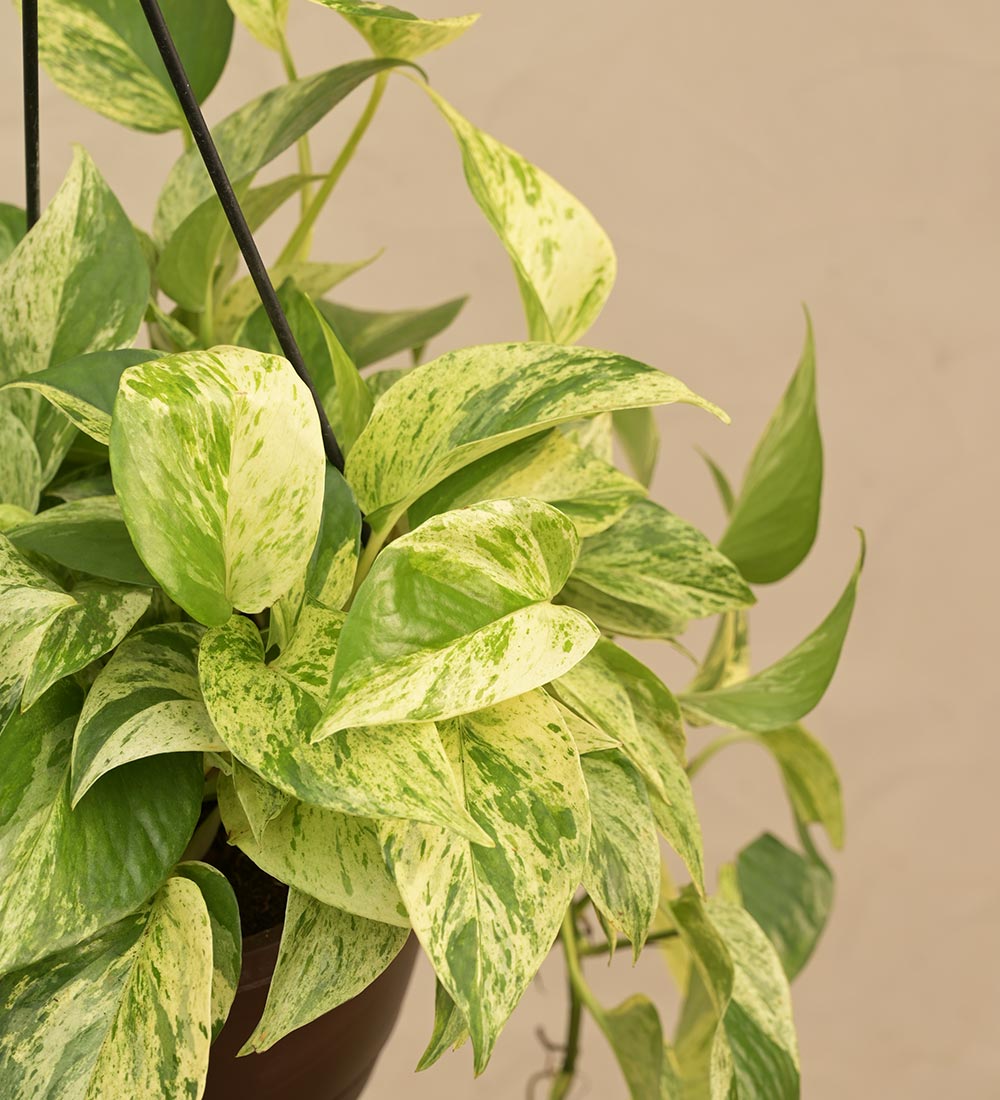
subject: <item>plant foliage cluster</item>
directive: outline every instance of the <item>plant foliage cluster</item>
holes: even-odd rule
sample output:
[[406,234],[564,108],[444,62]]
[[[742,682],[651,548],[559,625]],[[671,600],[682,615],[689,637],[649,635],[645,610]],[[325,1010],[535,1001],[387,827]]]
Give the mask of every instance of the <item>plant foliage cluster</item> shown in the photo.
[[[284,37],[288,0],[167,0],[163,5],[198,96],[210,93],[228,57],[235,17],[282,59],[288,79],[218,123],[213,133],[254,229],[294,200],[301,216],[270,270],[347,460],[344,476],[326,463],[311,395],[280,354],[196,150],[187,147],[165,179],[150,235],[135,228],[84,151],[30,233],[19,208],[0,206],[0,923],[0,1094],[22,1099],[202,1095],[211,1042],[227,1017],[240,972],[240,909],[226,877],[200,858],[217,830],[291,892],[267,1011],[245,1049],[259,1052],[372,983],[415,932],[438,977],[432,1036],[420,1068],[469,1039],[476,1072],[485,1070],[500,1031],[554,943],[565,953],[570,991],[568,1038],[550,1095],[568,1095],[585,1010],[613,1047],[632,1097],[797,1097],[799,1065],[787,985],[812,953],[832,905],[832,877],[809,832],[818,825],[838,847],[844,834],[839,782],[827,753],[800,723],[829,685],[851,616],[861,560],[830,615],[782,660],[753,672],[746,625],[756,586],[781,580],[803,560],[816,537],[822,469],[812,337],[736,491],[711,467],[730,519],[718,544],[647,495],[657,447],[652,408],[684,402],[726,416],[675,378],[624,356],[577,346],[613,288],[615,253],[593,216],[552,178],[466,119],[426,82],[415,60],[460,38],[475,18],[426,20],[374,3],[322,0],[365,38],[372,56],[299,77]],[[470,191],[510,256],[526,313],[529,342],[465,348],[419,363],[463,303],[377,313],[345,305],[335,288],[367,262],[312,259],[312,229],[394,78],[421,88],[456,138]],[[57,85],[95,109],[137,130],[187,132],[137,3],[41,0],[41,59]],[[709,756],[734,741],[753,741],[776,760],[798,828],[798,847],[764,834],[708,884],[690,777]],[[653,942],[663,949],[684,1001],[675,1035],[665,1038],[654,1003],[641,994],[608,1008],[590,990],[584,960]],[[685,690],[675,694],[621,644],[623,637],[675,641],[692,620],[716,619],[711,646]],[[369,98],[341,155],[327,172],[313,167],[308,131],[362,85]],[[295,172],[263,180],[260,171],[295,144]],[[414,366],[358,371],[410,351]],[[617,429],[631,472],[612,462]],[[660,842],[679,857],[668,875]]]

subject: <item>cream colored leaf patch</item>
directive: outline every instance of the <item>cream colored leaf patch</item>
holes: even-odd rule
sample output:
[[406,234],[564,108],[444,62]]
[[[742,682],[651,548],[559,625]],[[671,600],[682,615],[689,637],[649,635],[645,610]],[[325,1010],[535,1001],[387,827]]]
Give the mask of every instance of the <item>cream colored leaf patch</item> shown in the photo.
[[451,43],[465,33],[480,16],[474,15],[429,20],[420,18],[406,11],[391,5],[385,5],[367,0],[314,0],[319,3],[341,14],[366,40],[377,55],[411,60]]

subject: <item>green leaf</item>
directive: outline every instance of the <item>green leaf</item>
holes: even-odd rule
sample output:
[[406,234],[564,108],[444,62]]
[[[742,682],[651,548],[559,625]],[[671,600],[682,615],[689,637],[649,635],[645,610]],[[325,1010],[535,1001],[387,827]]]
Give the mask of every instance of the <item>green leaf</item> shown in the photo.
[[[230,772],[234,790],[246,819],[250,834],[257,843],[261,842],[268,826],[290,803],[292,796],[273,786],[235,758],[230,758]],[[229,843],[237,844],[243,835],[234,829],[229,833]]]
[[468,810],[497,846],[483,848],[442,829],[418,824],[386,823],[382,829],[386,859],[398,885],[414,928],[440,980],[468,1022],[474,1048],[476,1073],[484,1070],[498,1034],[551,947],[568,904],[583,872],[590,830],[590,814],[582,772],[572,739],[544,694],[534,692],[443,725],[442,738],[463,787]]
[[653,411],[648,409],[637,409],[619,410],[613,413],[614,430],[630,466],[638,479],[644,486],[649,487],[653,478],[659,450],[659,433]]
[[[231,179],[245,181],[304,135],[339,102],[369,77],[402,64],[395,59],[367,59],[350,63],[281,86],[248,103],[213,127],[213,138]],[[214,190],[197,149],[191,148],[175,163],[160,194],[154,219],[155,236],[159,242],[166,242],[189,214],[201,203],[212,195]]]
[[26,234],[26,217],[24,209],[7,203],[0,202],[0,264],[6,259]]
[[717,690],[688,692],[681,696],[682,707],[696,719],[706,724],[714,723],[754,731],[774,730],[796,722],[814,708],[821,699],[835,672],[855,604],[857,585],[865,559],[865,542],[862,534],[861,551],[851,578],[835,607],[818,627],[787,655],[757,674]]
[[[0,267],[0,383],[43,370],[90,351],[111,349],[132,343],[142,319],[149,292],[149,271],[130,223],[87,154],[78,148],[68,175],[38,223]],[[75,432],[60,412],[47,406],[36,393],[7,393],[0,401],[17,414],[31,432],[41,459],[43,485],[53,478]]]
[[658,904],[660,880],[660,853],[655,823],[641,775],[622,752],[606,751],[582,756],[581,761],[592,811],[592,831],[583,886],[609,923],[632,941],[634,958],[638,959]]
[[382,973],[404,946],[409,936],[409,929],[370,920],[333,908],[293,889],[289,894],[279,953],[262,1018],[240,1053],[264,1052],[290,1032],[305,1025],[360,993]]
[[823,454],[816,407],[815,351],[811,321],[806,313],[807,333],[801,360],[791,382],[755,450],[747,470],[726,531],[720,543],[720,550],[733,560],[750,583],[770,583],[784,578],[804,560],[817,536],[823,468]]
[[135,552],[115,496],[95,496],[63,504],[47,510],[10,532],[10,542],[20,550],[42,554],[71,570],[127,584],[150,586],[156,584]]
[[0,503],[0,532],[8,532],[19,525],[33,518],[31,513],[17,505]]
[[139,349],[123,349],[110,351],[99,351],[79,356],[67,362],[6,383],[3,389],[21,388],[36,391],[90,437],[105,445],[109,442],[112,411],[122,373],[129,367],[160,358],[161,352]]
[[224,751],[225,746],[211,723],[198,685],[196,659],[202,628],[193,623],[166,623],[150,627],[126,638],[98,674],[86,698],[75,733],[72,758],[72,795],[74,807],[102,775],[134,760],[180,752],[196,753]]
[[689,692],[706,692],[727,687],[747,678],[750,670],[749,661],[748,621],[746,612],[734,611],[721,615],[708,651],[688,689]]
[[620,742],[589,721],[583,718],[553,695],[553,700],[559,710],[563,720],[572,735],[578,751],[582,758],[586,754],[605,752],[622,748]]
[[31,514],[37,510],[42,486],[40,458],[31,435],[27,429],[13,413],[0,406],[0,502],[7,505],[14,505]]
[[0,979],[0,1093],[19,1100],[113,1097],[201,1097],[208,1066],[213,986],[213,937],[209,914],[198,884],[183,876],[168,879],[149,905],[79,945]]
[[[61,89],[86,106],[118,122],[142,131],[162,132],[184,127],[184,117],[140,6],[108,0],[41,0],[39,57],[47,72]],[[233,17],[224,0],[160,0],[162,8],[197,100],[203,101],[212,90],[226,64],[232,39]]]
[[776,949],[789,982],[802,970],[814,951],[831,912],[834,892],[833,877],[829,869],[820,859],[793,851],[772,834],[764,834],[740,852],[736,862],[736,873],[743,906],[760,926]]
[[451,474],[479,458],[544,429],[613,409],[684,402],[724,415],[677,380],[641,363],[605,352],[534,344],[486,345],[451,353],[411,370],[381,398],[347,461],[347,477],[375,533],[387,531],[411,503]]
[[573,580],[628,604],[652,610],[672,635],[681,632],[689,621],[755,603],[753,595],[732,563],[716,550],[701,532],[654,502],[641,499],[630,506],[619,521],[605,531],[585,541],[573,574]]
[[388,312],[362,310],[329,301],[320,301],[316,305],[332,327],[354,363],[359,369],[380,361],[400,352],[423,347],[452,323],[467,301],[464,296],[429,308],[393,311]]
[[178,876],[190,880],[197,885],[207,906],[212,936],[212,952],[213,966],[211,994],[212,1041],[216,1039],[227,1018],[238,987],[242,960],[242,938],[239,906],[233,889],[223,874],[215,868],[205,863],[192,861],[179,864],[174,872]]
[[91,795],[71,810],[70,753],[82,694],[70,682],[56,685],[30,712],[14,717],[3,730],[4,764],[0,777],[0,859],[5,872],[0,891],[0,919],[5,932],[0,948],[0,972],[28,964],[84,939],[139,907],[160,885],[187,845],[201,805],[202,770],[200,757],[188,754],[129,764],[104,777]]
[[726,515],[731,516],[735,504],[735,495],[727,475],[717,463],[705,452],[699,448],[698,451],[708,468],[720,497]]
[[379,556],[359,590],[345,622],[334,668],[333,694],[313,740],[320,740],[347,726],[415,720],[437,720],[476,710],[537,687],[568,670],[593,646],[598,634],[590,621],[572,609],[554,607],[547,601],[558,591],[572,567],[578,543],[571,521],[542,502],[519,499],[489,502],[435,517],[391,544]]
[[218,798],[222,820],[233,841],[258,866],[273,877],[323,903],[369,919],[408,928],[409,921],[396,886],[385,866],[375,823],[369,819],[315,807],[294,800],[270,822],[258,841],[253,835],[230,776],[219,775]]
[[579,339],[597,318],[612,289],[616,273],[616,259],[610,240],[588,209],[546,173],[469,122],[429,86],[423,86],[453,130],[461,150],[465,175],[470,192],[511,257],[526,313],[530,339],[568,345]]
[[592,1012],[612,1048],[626,1081],[632,1100],[655,1100],[659,1097],[664,1053],[663,1032],[657,1009],[647,997],[635,994],[613,1009]]
[[194,618],[210,626],[226,622],[233,609],[258,613],[288,590],[305,569],[314,548],[322,509],[325,462],[318,420],[311,395],[286,360],[236,348],[220,348],[210,352],[183,353],[131,368],[122,376],[112,424],[110,453],[113,475],[126,524],[143,561],[170,597]]
[[440,981],[435,981],[435,1002],[434,1025],[431,1038],[416,1067],[418,1072],[428,1068],[436,1063],[449,1049],[456,1050],[469,1038],[468,1027],[460,1011]]
[[842,848],[844,838],[844,813],[840,781],[834,764],[827,750],[800,725],[759,733],[755,738],[773,754],[780,768],[784,784],[796,818],[803,825],[817,823],[825,828],[835,848]]
[[479,16],[473,15],[432,20],[420,19],[408,12],[389,5],[384,5],[366,0],[315,0],[319,3],[340,13],[368,42],[376,54],[380,56],[412,59],[447,45],[459,37],[475,23]]
[[238,19],[259,42],[271,49],[278,51],[282,49],[287,19],[289,0],[229,0],[229,5]]
[[342,730],[318,744],[309,744],[308,736],[319,719],[327,696],[343,615],[313,606],[305,608],[292,643],[271,665],[264,662],[264,648],[258,630],[247,618],[236,616],[206,635],[199,654],[199,675],[211,720],[231,752],[271,784],[311,805],[362,816],[411,818],[448,827],[481,841],[487,840],[462,807],[460,794],[433,723],[391,725]]
[[409,521],[415,525],[432,515],[485,500],[515,497],[529,497],[550,503],[570,518],[581,538],[596,534],[612,525],[631,504],[645,495],[643,487],[588,450],[579,446],[557,429],[512,444],[464,467],[422,497],[408,510]]

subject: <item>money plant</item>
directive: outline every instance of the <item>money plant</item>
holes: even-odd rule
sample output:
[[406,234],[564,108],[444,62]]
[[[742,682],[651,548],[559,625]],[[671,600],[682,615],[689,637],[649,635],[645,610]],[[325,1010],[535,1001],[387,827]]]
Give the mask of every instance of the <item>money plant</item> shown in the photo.
[[[0,207],[0,855],[0,1094],[22,1100],[131,1096],[198,1097],[239,977],[242,933],[255,914],[218,867],[234,845],[287,892],[281,947],[265,1012],[244,1050],[261,1052],[369,985],[414,935],[438,977],[421,1070],[468,1039],[476,1074],[485,1071],[501,1030],[551,950],[564,956],[569,991],[565,1040],[548,1053],[551,1097],[571,1096],[582,1036],[610,1042],[630,1097],[795,1098],[801,1080],[788,984],[809,958],[831,910],[832,876],[813,835],[818,825],[836,848],[844,837],[839,783],[828,753],[801,724],[831,682],[853,610],[860,559],[830,614],[780,661],[753,669],[746,618],[759,590],[798,567],[817,535],[822,466],[812,335],[736,490],[710,462],[729,520],[716,542],[648,495],[657,446],[652,409],[685,403],[726,421],[721,409],[660,368],[580,344],[610,294],[617,265],[609,240],[587,208],[543,171],[468,120],[427,82],[424,56],[461,38],[475,17],[427,20],[377,3],[322,0],[361,34],[368,56],[300,77],[288,49],[282,0],[170,0],[163,5],[197,97],[207,97],[227,62],[235,17],[281,59],[288,78],[213,126],[214,138],[253,229],[289,202],[299,209],[294,232],[268,267],[346,461],[343,473],[326,460],[316,404],[279,349],[136,4],[41,0],[41,62],[61,89],[124,125],[185,140],[160,192],[149,233],[133,226],[87,153],[77,149],[67,176],[30,232],[18,206]],[[313,229],[391,83],[422,97],[454,135],[470,192],[509,255],[528,323],[512,342],[423,355],[463,302],[377,312],[344,304],[339,284],[368,262],[313,258]],[[795,845],[763,834],[708,880],[691,778],[715,752],[748,741],[774,757],[798,828]],[[681,1002],[675,1033],[665,1034],[654,1002],[641,992],[614,1006],[599,1003],[587,973],[618,950],[636,955],[654,943]],[[654,639],[692,656],[679,639],[691,621],[715,619],[714,637],[685,684],[669,687],[631,653],[631,639]],[[333,167],[313,164],[308,133],[364,87],[369,98]],[[288,149],[286,174],[261,172]]]

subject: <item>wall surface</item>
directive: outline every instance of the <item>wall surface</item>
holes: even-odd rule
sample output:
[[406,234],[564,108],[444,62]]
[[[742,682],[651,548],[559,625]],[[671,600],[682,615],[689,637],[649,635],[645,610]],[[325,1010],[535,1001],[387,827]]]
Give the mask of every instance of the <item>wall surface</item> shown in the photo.
[[[427,59],[433,82],[475,121],[547,169],[589,204],[616,242],[621,271],[616,293],[587,340],[664,367],[726,406],[735,421],[728,429],[692,409],[668,410],[655,497],[713,534],[722,518],[695,443],[737,475],[798,357],[807,301],[817,330],[827,474],[823,520],[816,550],[801,570],[764,597],[752,620],[757,661],[765,664],[807,634],[831,606],[853,565],[857,524],[869,533],[870,556],[839,678],[809,724],[828,742],[842,771],[848,811],[848,848],[834,859],[840,889],[834,922],[794,994],[808,1099],[1000,1097],[1000,873],[996,842],[998,678],[995,671],[997,440],[1000,242],[1000,6],[987,0],[866,0],[683,4],[670,0],[611,5],[585,0],[482,0],[483,19],[463,42]],[[468,308],[434,349],[522,336],[519,302],[506,258],[466,193],[451,135],[416,88],[397,80],[318,234],[320,257],[354,260],[386,246],[384,257],[342,289],[351,304],[410,307],[470,292]],[[474,1084],[465,1051],[415,1079],[411,1071],[429,1031],[433,984],[422,970],[369,1095],[503,1100],[524,1095],[527,1078],[547,1062],[535,1029],[558,1041],[563,1029],[562,972],[552,962],[525,998],[484,1077]],[[44,192],[51,196],[68,164],[72,140],[87,146],[135,219],[147,223],[159,182],[178,151],[177,139],[130,134],[76,107],[46,82],[43,94]],[[742,746],[716,759],[699,778],[696,791],[713,868],[766,827],[791,836],[789,817],[770,761]],[[0,198],[20,198],[19,90],[14,9],[0,5]],[[292,40],[305,73],[363,54],[359,40],[328,11],[293,0]],[[275,58],[240,34],[233,65],[207,107],[212,119],[281,78]],[[643,987],[671,1018],[675,1005],[661,960],[650,957],[634,973],[623,958],[599,982],[610,999]],[[614,1100],[625,1092],[599,1037],[588,1031],[579,1096]],[[330,164],[360,104],[349,102],[318,131],[317,164]],[[663,676],[682,684],[683,666],[648,648]],[[425,0],[423,15],[456,14],[440,0]]]

